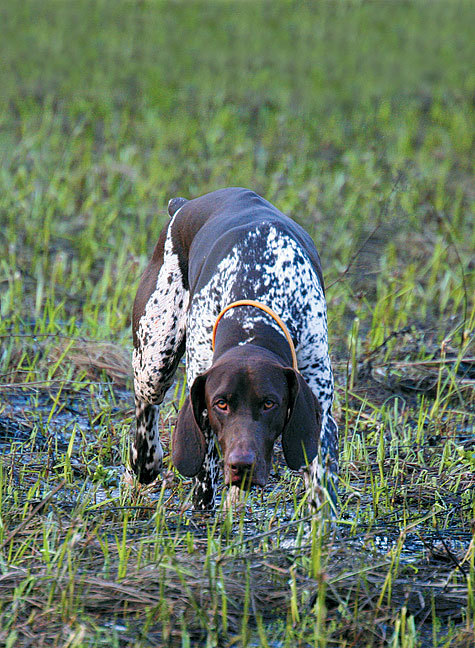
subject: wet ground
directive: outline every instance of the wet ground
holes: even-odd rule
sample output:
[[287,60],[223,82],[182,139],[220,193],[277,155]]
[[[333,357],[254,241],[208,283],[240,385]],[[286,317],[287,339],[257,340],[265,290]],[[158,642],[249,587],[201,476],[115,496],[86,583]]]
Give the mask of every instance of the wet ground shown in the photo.
[[[380,597],[391,573],[391,615],[404,606],[417,622],[421,647],[433,645],[432,614],[440,620],[439,637],[443,637],[453,623],[463,623],[469,558],[473,540],[472,516],[475,485],[475,439],[470,397],[465,405],[454,399],[437,420],[430,416],[430,400],[420,401],[434,395],[434,369],[415,364],[408,372],[396,354],[391,365],[374,354],[359,363],[357,380],[348,394],[343,387],[347,378],[347,361],[335,362],[339,391],[336,406],[342,442],[339,494],[341,515],[325,542],[326,603],[330,615],[338,613],[344,599],[354,609],[380,610]],[[190,560],[190,573],[199,573],[210,550],[209,533],[217,519],[214,515],[194,513],[191,509],[192,480],[180,479],[167,465],[154,486],[137,492],[126,483],[124,462],[134,425],[133,396],[128,382],[102,374],[95,380],[11,384],[0,388],[0,463],[12,487],[4,489],[4,503],[16,511],[41,504],[44,495],[52,492],[50,512],[60,520],[64,517],[72,524],[79,511],[86,524],[104,516],[103,537],[115,544],[125,514],[130,516],[126,532],[131,543],[157,543],[157,535],[153,535],[157,518],[163,515],[165,522],[158,535],[159,542],[191,537],[197,552]],[[288,603],[289,572],[313,551],[309,528],[302,530],[303,509],[295,515],[304,491],[301,478],[287,469],[279,445],[266,491],[253,490],[244,503],[238,528],[232,528],[220,537],[223,566],[229,577],[228,591],[235,587],[236,610],[242,610],[242,585],[234,579],[246,560],[256,572],[255,588],[264,602],[268,596],[267,581],[281,575],[279,595],[263,609],[284,609]],[[184,393],[184,375],[182,366],[161,408],[161,438],[167,452],[180,401]],[[303,602],[319,596],[315,583],[302,568],[297,585]],[[473,364],[454,365],[460,384],[470,385]],[[377,628],[383,644],[392,634],[390,621],[381,621]],[[169,597],[179,587],[170,574]],[[276,616],[265,617],[270,629]],[[120,590],[115,603],[120,610]],[[108,610],[109,600],[101,602]]]
[[[37,471],[48,463],[52,468],[64,452],[69,452],[71,469],[77,477],[89,479],[94,492],[93,506],[118,498],[125,468],[117,444],[110,452],[110,464],[96,463],[91,458],[91,447],[98,443],[98,430],[106,431],[111,428],[123,428],[123,419],[131,419],[133,396],[129,390],[105,383],[94,383],[92,392],[84,387],[78,390],[53,387],[42,389],[18,385],[3,392],[0,410],[0,447],[3,464],[13,465],[13,473],[25,477],[24,467],[31,472],[31,479],[26,478],[24,486],[28,486]],[[352,525],[349,541],[355,548],[364,546],[384,556],[401,541],[401,529],[412,522],[406,511],[393,507],[390,514],[369,520],[365,510],[371,508],[370,497],[363,495],[358,502],[357,513],[351,506],[345,508],[344,520],[337,526],[341,537],[348,537],[349,522],[357,521],[357,526]],[[453,527],[448,530],[430,530],[423,524],[404,534],[400,559],[408,563],[416,562],[430,554],[454,562],[466,553],[472,539],[471,530]],[[277,446],[275,463],[265,494],[261,491],[253,491],[248,498],[244,520],[246,536],[251,538],[261,531],[267,514],[266,500],[271,492],[278,497],[281,486],[282,471],[286,470],[281,449]],[[183,507],[176,497],[173,476],[169,473],[164,477],[170,481],[170,488],[162,488],[162,478],[147,493],[151,512],[159,499],[169,507],[169,524],[173,525],[173,516],[177,516],[176,524],[180,525],[184,515],[188,520],[188,524],[198,532],[206,518],[191,511],[189,502]],[[440,487],[437,491],[420,493],[419,502],[414,495],[414,520],[421,518],[421,503],[426,497],[426,507],[437,499],[449,514],[457,512],[463,504],[460,496]],[[182,390],[177,382],[169,391],[163,407],[162,436],[166,448],[169,441],[170,430],[176,414],[176,394]],[[455,437],[456,444],[468,449],[475,448],[475,438],[470,425],[458,425]],[[279,508],[279,523],[284,526],[292,520],[295,505],[289,501],[287,506]],[[66,501],[60,492],[57,496],[58,505],[70,509],[76,504],[73,494],[69,489]],[[291,525],[282,535],[287,536],[285,543],[290,548],[296,539]],[[428,443],[437,452],[438,437],[428,435]],[[344,501],[349,495],[340,487],[340,496]],[[190,479],[184,486],[190,492],[192,484]],[[378,467],[376,463],[369,469],[376,474]],[[358,481],[354,480],[352,485],[358,487]],[[123,442],[123,447],[127,446],[127,437]]]

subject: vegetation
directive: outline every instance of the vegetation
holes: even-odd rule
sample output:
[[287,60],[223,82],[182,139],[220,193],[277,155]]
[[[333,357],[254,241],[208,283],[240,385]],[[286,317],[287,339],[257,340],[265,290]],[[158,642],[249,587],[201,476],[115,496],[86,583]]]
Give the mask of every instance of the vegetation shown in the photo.
[[[474,328],[474,71],[473,6],[470,2],[328,3],[271,2],[27,1],[2,5],[0,147],[0,442],[0,644],[8,646],[362,646],[468,646],[473,640],[475,617],[474,525],[475,447],[473,424],[475,367]],[[130,312],[137,281],[166,218],[167,199],[177,195],[193,197],[230,184],[253,188],[304,225],[316,240],[325,269],[332,354],[337,387],[335,409],[341,432],[340,515],[331,533],[307,517],[300,479],[285,468],[280,451],[266,493],[252,493],[240,508],[210,516],[190,513],[190,484],[169,467],[152,489],[137,489],[122,478],[133,417],[130,372]],[[167,444],[185,388],[182,367],[162,411],[162,436]]]

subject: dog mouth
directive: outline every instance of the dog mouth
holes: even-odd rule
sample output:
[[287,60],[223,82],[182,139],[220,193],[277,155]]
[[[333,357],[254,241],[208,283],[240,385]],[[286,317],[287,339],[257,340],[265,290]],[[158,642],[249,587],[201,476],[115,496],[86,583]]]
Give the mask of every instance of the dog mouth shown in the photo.
[[254,470],[237,470],[232,467],[230,467],[227,472],[226,484],[239,487],[242,490],[249,490],[255,486],[263,488],[266,484],[266,479],[261,476],[256,474]]

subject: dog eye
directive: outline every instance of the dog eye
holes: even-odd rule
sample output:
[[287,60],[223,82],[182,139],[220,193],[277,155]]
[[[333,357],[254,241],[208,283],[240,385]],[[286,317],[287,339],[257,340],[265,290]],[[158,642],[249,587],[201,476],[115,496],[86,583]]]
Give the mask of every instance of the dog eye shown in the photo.
[[263,408],[264,410],[268,410],[272,408],[275,404],[271,399],[266,399],[263,403]]
[[222,399],[217,399],[219,400],[215,401],[214,406],[223,411],[225,411],[228,407],[226,400]]

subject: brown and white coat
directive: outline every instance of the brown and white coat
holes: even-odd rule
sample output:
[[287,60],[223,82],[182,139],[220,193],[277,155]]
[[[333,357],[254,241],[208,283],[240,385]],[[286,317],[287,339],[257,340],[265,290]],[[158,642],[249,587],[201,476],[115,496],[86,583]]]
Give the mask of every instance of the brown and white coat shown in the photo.
[[[131,464],[140,482],[149,483],[160,473],[163,455],[159,437],[159,406],[172,382],[179,361],[186,351],[187,382],[191,389],[174,431],[172,458],[180,473],[195,476],[194,505],[200,509],[214,506],[218,469],[218,446],[223,456],[226,483],[250,482],[263,486],[267,478],[274,439],[281,433],[286,461],[293,470],[305,467],[306,483],[314,499],[318,500],[323,486],[333,499],[338,466],[338,430],[331,413],[333,394],[333,378],[328,351],[326,306],[320,260],[312,239],[300,226],[252,191],[229,187],[192,200],[174,199],[169,203],[170,220],[161,233],[150,262],[141,279],[133,309],[133,360],[137,429],[131,452]],[[299,373],[293,371],[289,345],[278,324],[263,311],[247,305],[227,311],[218,325],[214,353],[211,344],[213,326],[220,312],[232,302],[248,298],[266,305],[281,317],[291,335],[297,354]]]

